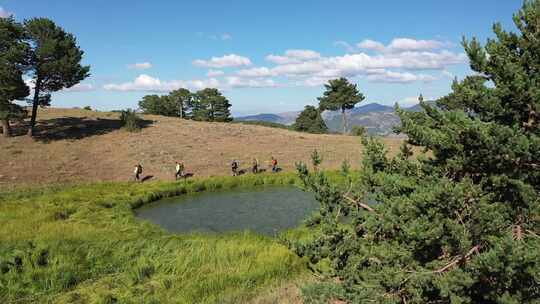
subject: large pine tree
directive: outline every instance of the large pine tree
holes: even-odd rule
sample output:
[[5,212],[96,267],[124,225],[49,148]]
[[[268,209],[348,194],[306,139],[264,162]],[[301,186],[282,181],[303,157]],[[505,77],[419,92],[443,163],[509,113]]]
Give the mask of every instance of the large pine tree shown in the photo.
[[230,109],[231,105],[226,97],[222,95],[218,89],[212,88],[206,88],[199,91],[195,94],[193,102],[193,119],[204,121],[212,121],[227,122],[232,120]]
[[475,39],[462,41],[472,69],[477,73],[453,84],[451,94],[437,101],[436,107],[422,102],[423,112],[398,111],[403,124],[397,130],[407,135],[409,144],[423,147],[429,153],[416,159],[410,159],[410,149],[405,147],[397,157],[389,158],[383,145],[375,140],[366,139],[363,166],[360,179],[343,189],[328,182],[323,173],[310,173],[305,165],[299,165],[299,172],[306,185],[316,191],[322,206],[317,222],[322,232],[315,240],[293,244],[298,254],[308,256],[313,263],[327,261],[332,268],[325,288],[313,289],[320,294],[327,290],[331,297],[358,303],[540,303],[540,6],[540,0],[526,2],[514,18],[518,33],[504,31],[498,23],[494,25],[495,38],[483,46]]

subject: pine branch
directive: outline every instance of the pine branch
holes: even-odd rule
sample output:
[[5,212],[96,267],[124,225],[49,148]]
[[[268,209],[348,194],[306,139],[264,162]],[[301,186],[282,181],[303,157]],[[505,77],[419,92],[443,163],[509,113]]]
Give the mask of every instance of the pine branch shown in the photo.
[[476,253],[479,253],[479,249],[482,247],[479,245],[477,245],[473,247],[463,256],[460,255],[456,257],[449,263],[443,267],[437,270],[433,271],[433,273],[436,273],[441,274],[445,272],[459,263],[465,262],[469,260],[470,260],[471,256]]
[[380,216],[375,210],[368,205],[359,201],[356,200],[346,195],[344,195],[343,198],[356,205],[361,207],[366,210],[374,213]]

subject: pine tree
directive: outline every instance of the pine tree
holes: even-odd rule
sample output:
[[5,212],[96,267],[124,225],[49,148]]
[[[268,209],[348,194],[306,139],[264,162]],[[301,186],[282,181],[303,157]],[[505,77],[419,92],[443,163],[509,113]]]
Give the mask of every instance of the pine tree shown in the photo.
[[189,111],[192,105],[193,101],[193,94],[189,90],[182,88],[169,92],[169,99],[175,104],[179,118],[188,118],[190,115]]
[[24,43],[24,28],[12,18],[0,18],[0,120],[2,123],[3,136],[8,137],[11,135],[10,120],[25,118],[26,112],[20,105],[12,103],[15,100],[20,100],[29,95],[29,89],[22,77],[28,49],[28,45]]
[[307,105],[304,109],[299,115],[296,119],[295,123],[293,125],[293,129],[297,131],[313,133],[327,133],[328,129],[323,119],[319,110],[313,106]]
[[81,66],[80,63],[84,52],[77,46],[75,37],[71,34],[66,32],[52,21],[45,18],[34,18],[24,22],[25,31],[31,50],[28,65],[34,85],[34,95],[32,103],[32,108],[30,125],[28,135],[33,136],[37,115],[37,110],[40,105],[42,107],[50,105],[51,96],[50,93],[74,86],[84,79],[89,76],[89,66]]
[[397,156],[389,158],[384,144],[372,139],[364,139],[364,154],[360,180],[350,188],[330,183],[322,172],[310,173],[305,165],[297,166],[300,176],[308,187],[315,191],[321,202],[319,225],[322,232],[314,240],[295,243],[293,247],[298,254],[308,257],[313,264],[323,260],[333,268],[324,284],[332,287],[313,289],[312,293],[330,291],[329,298],[339,298],[354,303],[540,303],[540,130],[538,113],[540,102],[540,1],[526,1],[514,18],[519,33],[505,32],[499,24],[494,25],[495,38],[483,46],[475,39],[462,41],[472,69],[478,74],[453,83],[452,93],[436,102],[435,106],[422,102],[423,112],[398,111],[402,122],[398,130],[407,135],[409,144],[424,147],[430,153],[409,159],[410,149],[405,145]]
[[357,104],[364,100],[365,96],[357,90],[357,84],[352,84],[345,78],[340,78],[338,79],[330,80],[328,84],[325,84],[325,91],[322,97],[318,97],[320,111],[331,110],[333,111],[340,110],[342,114],[342,119],[343,133],[347,132],[346,110],[352,109]]
[[232,120],[229,108],[231,107],[231,105],[226,97],[223,96],[219,90],[212,88],[207,88],[197,92],[194,97],[193,113],[193,117],[195,120],[208,121],[214,121],[227,122]]

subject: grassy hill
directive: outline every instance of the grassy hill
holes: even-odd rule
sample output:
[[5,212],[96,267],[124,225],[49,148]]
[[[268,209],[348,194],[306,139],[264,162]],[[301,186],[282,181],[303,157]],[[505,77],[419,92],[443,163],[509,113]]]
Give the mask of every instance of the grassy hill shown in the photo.
[[[159,116],[143,115],[145,127],[138,133],[130,133],[121,129],[118,113],[89,111],[77,109],[52,109],[39,110],[36,139],[19,136],[0,140],[0,185],[29,184],[44,184],[98,181],[125,181],[129,179],[134,165],[140,161],[144,168],[144,175],[150,175],[159,180],[172,180],[174,171],[174,162],[181,159],[185,162],[186,170],[198,176],[228,175],[232,158],[240,159],[241,168],[247,168],[255,156],[262,163],[265,167],[271,156],[275,156],[285,171],[294,170],[294,163],[298,161],[309,161],[310,153],[315,149],[319,150],[324,158],[323,169],[338,169],[344,159],[348,159],[354,168],[360,164],[362,148],[358,137],[335,135],[317,135],[255,125],[199,122]],[[401,139],[384,139],[391,151],[397,152]],[[15,132],[24,133],[22,128]]]

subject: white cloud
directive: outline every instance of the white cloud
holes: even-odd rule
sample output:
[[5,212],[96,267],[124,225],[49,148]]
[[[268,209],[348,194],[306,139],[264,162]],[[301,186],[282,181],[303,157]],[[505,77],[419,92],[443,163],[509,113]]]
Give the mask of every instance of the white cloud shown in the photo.
[[14,13],[12,12],[10,12],[6,10],[2,7],[0,5],[0,18],[7,18],[14,15]]
[[192,62],[194,65],[202,67],[215,68],[235,67],[251,65],[251,62],[249,58],[241,56],[234,54],[228,54],[230,55],[225,55],[221,57],[213,57],[209,60],[198,59]]
[[291,62],[278,65],[272,68],[261,67],[238,71],[239,75],[247,77],[286,76],[291,77],[302,76],[311,77],[315,76],[334,77],[344,76],[348,77],[372,74],[389,69],[421,70],[443,69],[448,66],[465,62],[465,54],[457,54],[444,50],[439,52],[416,52],[388,53],[373,55],[362,53],[331,57],[321,57],[315,60],[299,62]]
[[92,84],[91,84],[80,83],[75,85],[70,88],[65,88],[67,89],[62,90],[62,92],[86,92],[94,90],[94,88]]
[[385,46],[381,43],[373,40],[367,39],[357,44],[357,46],[358,48],[371,50],[379,51],[383,51],[385,50]]
[[229,76],[231,77],[226,77],[227,83],[228,86],[232,88],[256,88],[271,87],[275,87],[278,85],[271,79],[244,79],[239,77],[233,76]]
[[224,72],[220,70],[216,70],[210,69],[207,73],[206,75],[209,77],[215,77],[224,75]]
[[266,60],[278,64],[299,63],[305,61],[313,60],[318,59],[321,57],[320,53],[311,50],[295,49],[290,49],[292,50],[287,50],[283,56],[279,55],[273,55],[273,54],[266,56]]
[[417,40],[409,38],[397,38],[392,40],[392,41],[388,47],[389,50],[406,51],[431,50],[440,48],[444,46],[444,43],[439,41],[433,40]]
[[414,74],[406,72],[405,73],[399,72],[387,71],[382,72],[384,73],[368,75],[367,78],[369,81],[376,82],[400,83],[408,83],[418,81],[429,82],[433,81],[437,79],[436,77],[430,75],[420,74]]
[[201,89],[209,87],[216,88],[220,86],[220,82],[216,79],[212,78],[201,80],[179,80],[163,81],[145,74],[141,74],[131,82],[127,82],[119,84],[108,84],[104,85],[104,90],[115,91],[136,91],[159,92],[168,92],[180,88]]
[[332,44],[335,46],[342,47],[348,52],[354,52],[355,50],[356,49],[347,42],[345,41],[336,41]]
[[356,45],[360,49],[364,49],[371,50],[379,52],[395,52],[418,51],[423,51],[440,49],[446,46],[450,46],[451,44],[447,42],[443,42],[436,40],[420,40],[409,38],[395,38],[386,46],[380,42],[368,39],[364,40]]
[[143,70],[152,68],[152,64],[148,62],[141,62],[143,63],[139,63],[129,64],[127,67],[130,69],[134,69]]
[[248,77],[265,77],[276,76],[276,73],[275,73],[270,69],[266,67],[258,67],[260,68],[243,69],[238,71],[237,73],[239,76]]
[[455,77],[455,75],[447,70],[443,70],[441,73],[442,75],[451,79],[454,79]]
[[222,41],[230,40],[232,39],[232,35],[231,35],[228,33],[223,33],[220,37]]

